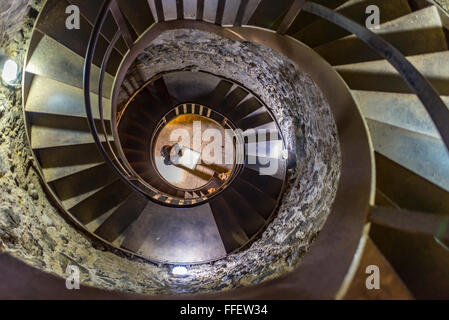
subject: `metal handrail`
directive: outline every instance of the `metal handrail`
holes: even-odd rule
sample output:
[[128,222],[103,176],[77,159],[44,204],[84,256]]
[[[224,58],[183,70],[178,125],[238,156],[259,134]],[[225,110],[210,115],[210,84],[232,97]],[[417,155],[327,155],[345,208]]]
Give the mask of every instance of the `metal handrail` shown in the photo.
[[[285,22],[284,30],[288,28],[301,10],[318,16],[350,32],[356,36],[389,62],[398,72],[407,84],[418,97],[429,114],[447,149],[449,152],[449,110],[429,81],[393,46],[381,37],[373,32],[340,14],[330,9],[311,1],[299,0],[302,5],[287,14],[289,21]],[[99,86],[99,105],[100,119],[107,146],[112,155],[112,159],[100,139],[93,115],[90,97],[90,78],[93,59],[99,37],[109,11],[116,5],[115,0],[108,0],[103,4],[90,37],[85,61],[83,77],[85,105],[88,123],[96,145],[108,164],[132,189],[149,197],[156,191],[137,175],[133,174],[133,170],[129,166],[126,159],[122,159],[116,155],[108,139],[103,117],[102,94],[103,79],[111,50],[120,36],[124,35],[124,31],[119,28],[114,38],[110,43],[103,60],[101,67]],[[146,188],[141,188],[131,181],[137,181]],[[111,130],[117,130],[114,126]]]
[[403,56],[401,52],[380,36],[340,14],[330,9],[316,3],[308,1],[304,5],[303,10],[318,16],[328,21],[333,23],[355,35],[385,59],[396,69],[407,84],[419,98],[435,125],[448,151],[449,151],[449,110],[448,108],[430,82]]
[[144,190],[132,182],[139,178],[134,177],[125,169],[116,155],[108,139],[106,127],[104,123],[103,110],[102,103],[103,83],[106,67],[108,62],[108,58],[113,47],[122,34],[121,30],[119,29],[107,49],[101,65],[98,94],[99,100],[99,113],[103,131],[109,151],[114,156],[114,161],[110,156],[100,139],[93,114],[92,110],[90,94],[91,73],[93,60],[100,34],[109,12],[115,0],[107,0],[103,5],[97,18],[89,40],[84,67],[83,81],[85,106],[88,123],[91,132],[98,149],[104,158],[106,162],[119,176],[127,184],[135,191],[147,196],[151,195],[148,190]]

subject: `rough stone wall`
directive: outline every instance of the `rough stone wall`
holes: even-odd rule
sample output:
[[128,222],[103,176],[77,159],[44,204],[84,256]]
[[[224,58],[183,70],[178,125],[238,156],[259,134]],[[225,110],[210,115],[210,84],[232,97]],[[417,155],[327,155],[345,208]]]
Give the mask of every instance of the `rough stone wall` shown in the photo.
[[[335,134],[327,105],[316,88],[307,93],[304,88],[290,87],[299,93],[289,97],[289,92],[278,92],[276,84],[267,82],[262,86],[256,82],[247,84],[264,99],[275,99],[277,104],[272,106],[288,138],[302,155],[288,193],[277,219],[258,241],[253,244],[250,250],[234,255],[212,264],[191,267],[187,278],[174,278],[169,273],[168,267],[155,265],[139,260],[131,260],[103,250],[93,244],[73,228],[52,205],[46,196],[27,142],[22,114],[21,90],[0,84],[0,250],[5,251],[45,271],[64,276],[67,265],[78,265],[81,271],[81,279],[84,284],[105,288],[151,294],[204,292],[258,283],[277,276],[293,268],[307,249],[309,242],[316,234],[325,218],[334,195],[335,183],[338,177],[338,159],[335,141]],[[9,9],[8,22],[4,24],[2,48],[19,62],[23,61],[34,19],[42,6],[43,0],[29,1],[29,8],[17,11]],[[314,87],[306,77],[298,73],[291,64],[285,63],[283,71],[277,74],[278,79],[299,76],[309,89]],[[317,102],[325,120],[322,124],[314,118],[309,120],[310,112],[300,113]],[[285,60],[278,56],[273,63],[283,64]],[[252,78],[257,79],[261,74],[252,74]],[[300,108],[289,108],[296,103]],[[298,197],[304,200],[298,205]],[[311,188],[309,182],[318,187]]]
[[20,32],[20,24],[17,23],[17,21],[22,21],[25,15],[28,11],[27,5],[30,0],[2,0],[0,3],[0,44],[13,41],[18,40],[20,41],[20,37],[23,37],[23,34],[15,35],[18,32]]

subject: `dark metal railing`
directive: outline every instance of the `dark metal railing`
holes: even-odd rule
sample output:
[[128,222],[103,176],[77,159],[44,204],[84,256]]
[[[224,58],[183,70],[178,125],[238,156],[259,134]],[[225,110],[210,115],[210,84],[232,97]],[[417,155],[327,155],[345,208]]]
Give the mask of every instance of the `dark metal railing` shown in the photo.
[[[129,49],[132,45],[130,33],[125,24],[122,16],[115,0],[106,0],[99,13],[89,40],[84,67],[84,73],[83,80],[85,108],[89,126],[96,144],[100,152],[103,156],[107,164],[118,174],[120,178],[134,190],[146,196],[152,197],[156,195],[157,191],[140,178],[133,170],[123,154],[117,155],[109,140],[103,112],[103,86],[106,69],[110,55],[116,43],[123,36]],[[112,13],[119,27],[117,32],[110,43],[102,60],[98,85],[98,105],[102,132],[104,136],[107,148],[104,145],[100,138],[95,119],[93,116],[90,93],[92,64],[100,34],[109,12]],[[111,128],[111,130],[116,130],[116,128]]]
[[[102,6],[90,37],[84,67],[84,96],[86,112],[89,126],[96,144],[106,161],[120,177],[124,181],[134,190],[151,198],[159,193],[136,174],[128,162],[119,144],[115,141],[116,151],[109,140],[103,113],[102,97],[104,76],[111,52],[119,38],[123,37],[129,49],[133,46],[137,37],[130,31],[118,6],[116,0],[107,0]],[[284,35],[302,10],[320,17],[352,33],[369,46],[377,53],[384,58],[396,69],[407,84],[418,97],[433,121],[447,149],[449,150],[449,111],[447,107],[431,84],[398,50],[378,35],[338,13],[314,2],[302,0],[296,0],[285,16],[278,30],[280,34]],[[95,120],[93,116],[90,93],[92,64],[99,37],[106,19],[109,12],[113,15],[119,28],[117,32],[106,51],[101,66],[98,88],[98,105],[102,132],[105,138],[106,146],[101,141]],[[118,137],[116,130],[111,120],[111,127],[114,137]],[[122,84],[116,82],[116,87]],[[111,118],[116,116],[112,113]]]

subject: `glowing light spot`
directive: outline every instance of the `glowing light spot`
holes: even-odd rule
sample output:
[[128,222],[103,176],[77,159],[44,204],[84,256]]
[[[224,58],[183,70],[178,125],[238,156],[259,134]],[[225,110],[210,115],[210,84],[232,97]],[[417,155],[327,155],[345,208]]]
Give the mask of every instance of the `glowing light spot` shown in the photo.
[[4,64],[1,77],[6,82],[11,82],[17,79],[18,67],[17,63],[12,60],[8,59]]

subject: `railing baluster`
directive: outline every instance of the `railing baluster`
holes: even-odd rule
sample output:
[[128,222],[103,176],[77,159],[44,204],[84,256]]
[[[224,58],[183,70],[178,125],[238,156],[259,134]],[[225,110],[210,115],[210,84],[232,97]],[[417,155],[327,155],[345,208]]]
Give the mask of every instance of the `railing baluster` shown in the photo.
[[282,35],[286,33],[295,20],[298,15],[303,8],[306,2],[306,0],[295,0],[284,17],[280,25],[277,30],[277,33]]
[[128,47],[129,48],[131,48],[138,37],[134,30],[131,29],[128,22],[126,18],[121,11],[118,5],[117,1],[112,1],[110,9],[113,16],[119,28]]
[[197,0],[197,9],[196,20],[201,21],[203,20],[204,14],[204,8],[205,4],[204,1],[206,0]]
[[162,22],[165,21],[164,8],[163,10],[162,0],[154,0],[156,11],[158,22]]

